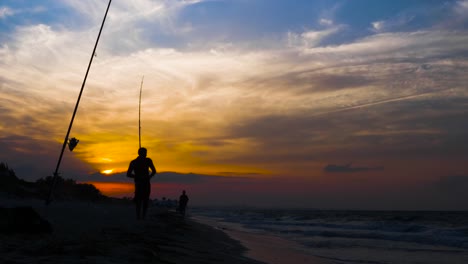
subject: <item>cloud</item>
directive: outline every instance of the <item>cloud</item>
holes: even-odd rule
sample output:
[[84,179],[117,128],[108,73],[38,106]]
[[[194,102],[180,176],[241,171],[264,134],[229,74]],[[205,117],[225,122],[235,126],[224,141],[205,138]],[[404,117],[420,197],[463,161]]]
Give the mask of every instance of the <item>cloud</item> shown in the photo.
[[242,177],[257,176],[262,175],[262,173],[254,172],[219,172],[216,174],[220,175],[232,177]]
[[325,165],[324,170],[325,172],[334,173],[349,173],[362,172],[375,171],[384,170],[384,167],[381,166],[377,167],[354,167],[353,168],[351,164],[339,165],[330,164],[326,166]]
[[373,22],[372,25],[373,29],[378,32],[382,30],[384,27],[385,22],[383,21],[375,21],[377,22]]
[[[353,158],[368,159],[376,158],[380,159],[425,157],[440,158],[451,156],[465,155],[466,151],[462,146],[463,138],[462,133],[467,130],[464,120],[466,99],[453,98],[423,98],[389,101],[381,104],[363,105],[337,112],[328,112],[321,114],[313,112],[293,113],[286,115],[267,115],[243,119],[241,124],[230,124],[228,138],[244,139],[245,150],[242,155],[235,158],[223,155],[225,159],[233,158],[235,162],[243,163],[272,164],[267,166],[288,166],[285,164],[298,164],[306,162],[312,163],[328,159],[337,159],[348,160]],[[434,116],[434,112],[441,115]]]
[[460,1],[456,1],[453,7],[452,11],[453,15],[448,18],[447,21],[444,21],[441,26],[444,28],[457,28],[461,30],[465,30],[468,24],[468,2],[467,0],[464,0]]
[[451,175],[449,176],[441,177],[434,185],[438,188],[447,192],[450,192],[465,193],[468,187],[468,176],[466,175]]
[[381,20],[375,21],[371,23],[372,27],[371,29],[372,31],[377,33],[388,32],[393,32],[404,31],[403,29],[415,19],[415,15],[411,15],[402,13],[390,19],[386,20]]
[[[249,181],[248,177],[229,175],[231,176],[220,176],[204,174],[190,173],[180,173],[174,172],[164,171],[162,172],[158,172],[152,179],[153,182],[158,183],[166,183],[189,184],[200,184],[215,183],[224,182]],[[83,181],[98,182],[133,182],[133,179],[127,177],[125,173],[118,173],[109,175],[105,175],[100,173],[94,173],[86,176],[82,178]]]
[[[105,164],[98,157],[117,160],[121,170],[135,152],[130,150],[138,132],[136,122],[140,76],[145,75],[142,109],[144,143],[158,150],[163,165],[172,164],[168,170],[185,163],[184,172],[202,170],[212,165],[215,173],[222,171],[259,172],[271,167],[314,166],[320,161],[339,156],[345,161],[354,155],[366,156],[419,155],[426,153],[464,153],[462,148],[453,143],[456,138],[463,141],[464,119],[467,90],[462,84],[467,82],[467,36],[465,32],[428,28],[405,32],[392,32],[391,20],[382,20],[384,30],[370,36],[354,39],[345,39],[336,45],[326,44],[329,38],[348,33],[349,27],[339,24],[339,19],[322,20],[320,28],[275,33],[273,43],[264,44],[262,36],[246,40],[220,38],[216,43],[207,40],[205,34],[192,39],[197,30],[197,24],[186,24],[183,11],[198,2],[162,1],[123,1],[113,3],[88,80],[73,129],[73,135],[81,140],[75,154],[100,169]],[[16,129],[1,128],[2,135],[20,135],[35,140],[47,140],[59,146],[69,120],[105,7],[105,2],[87,1],[67,1],[65,6],[80,16],[70,18],[69,24],[47,23],[20,24],[0,48],[0,93],[1,120]]]
[[456,1],[456,2],[453,9],[455,13],[466,17],[467,16],[468,8],[468,0],[462,0],[460,1]]
[[4,19],[10,16],[14,15],[15,12],[10,8],[5,6],[1,7],[0,8],[0,19]]
[[[218,177],[220,176],[198,174],[192,173],[188,173],[164,172],[158,172],[153,180],[159,183],[171,183],[188,184],[192,184],[203,183],[212,180],[221,179],[225,177]],[[127,177],[126,173],[120,173],[108,175],[104,175],[100,173],[96,173],[90,174],[87,178],[93,181],[98,182],[133,182],[133,179]]]
[[459,34],[455,32],[441,31],[415,31],[417,32],[399,33],[384,33],[378,34],[358,40],[354,42],[335,46],[304,48],[303,52],[311,56],[328,55],[332,58],[336,58],[344,56],[355,62],[361,61],[380,60],[386,59],[387,60],[393,59],[424,58],[428,59],[442,56],[446,56],[450,54],[466,53],[466,49],[462,44],[468,37],[466,34]]
[[[317,158],[321,154],[314,154],[320,144],[320,152],[325,149],[321,143],[334,144],[332,138],[341,136],[333,132],[335,128],[363,138],[364,133],[355,132],[360,123],[350,124],[352,113],[346,116],[348,120],[334,116],[335,121],[318,117],[353,110],[365,117],[369,115],[361,108],[388,109],[383,105],[408,101],[408,107],[402,108],[400,116],[412,111],[410,105],[427,97],[443,95],[438,89],[455,86],[445,82],[461,83],[462,75],[448,77],[447,73],[463,72],[463,63],[452,64],[442,60],[426,59],[432,63],[420,68],[420,61],[401,62],[392,60],[392,52],[384,49],[378,58],[369,57],[352,58],[364,50],[350,49],[360,41],[343,46],[329,47],[330,51],[322,54],[314,53],[299,56],[294,48],[281,51],[249,51],[228,49],[214,53],[206,51],[184,51],[173,49],[145,49],[126,56],[112,56],[106,52],[99,52],[92,70],[74,129],[80,134],[86,134],[90,131],[112,133],[118,132],[124,138],[132,133],[132,121],[137,115],[138,90],[142,65],[150,75],[146,74],[143,101],[144,130],[165,139],[158,146],[170,141],[180,142],[182,146],[187,138],[205,148],[206,138],[221,138],[220,143],[231,142],[218,151],[213,147],[203,153],[206,160],[218,161],[220,151],[239,147],[224,159],[234,161],[247,160],[250,140],[245,146],[241,138],[254,139],[258,151],[266,155],[252,160],[277,161],[298,163]],[[10,120],[24,120],[26,134],[42,131],[36,135],[55,133],[58,138],[62,137],[57,121],[66,125],[67,118],[63,113],[70,113],[77,93],[67,89],[79,87],[81,76],[69,76],[70,71],[80,72],[83,68],[76,62],[82,54],[82,66],[86,64],[89,52],[71,52],[70,63],[62,64],[55,53],[64,54],[61,48],[59,35],[52,27],[40,26],[28,28],[18,39],[18,43],[28,44],[17,45],[15,52],[5,51],[6,56],[36,67],[11,67],[6,75],[9,81],[22,74],[21,82],[30,92],[31,102],[23,100],[24,96],[16,90],[8,90],[15,100],[13,104],[22,106],[25,111]],[[58,81],[53,93],[64,91],[70,97],[63,98],[67,103],[56,101],[55,95],[46,93],[51,78]],[[29,33],[38,31],[45,35],[50,34],[50,43],[28,38]],[[371,123],[367,123],[367,139],[371,138],[373,123],[384,125],[390,121],[373,118]],[[57,68],[49,68],[38,62],[44,60],[41,55],[57,60]],[[30,121],[35,116],[52,116],[34,127]],[[375,46],[384,41],[377,38],[360,40]],[[90,151],[104,139],[94,140],[88,139]],[[46,47],[41,53],[29,55],[28,50]],[[65,38],[71,38],[64,43],[72,42],[73,34],[61,34]],[[290,149],[288,158],[281,158],[284,149]],[[450,88],[454,96],[463,94],[458,90]],[[351,58],[341,65],[337,65],[341,58]],[[26,84],[35,82],[39,85],[34,89]],[[391,34],[384,37],[388,42],[396,35]],[[62,74],[75,80],[62,80]],[[109,48],[103,38],[103,50]],[[43,71],[52,73],[44,79]],[[273,145],[276,152],[267,151]],[[39,102],[45,108],[36,108]],[[401,128],[392,132],[397,135]],[[23,118],[27,112],[30,119]],[[225,131],[233,132],[226,136]],[[304,142],[311,143],[307,148]],[[400,131],[411,131],[405,128]]]
[[[287,37],[287,42],[289,47],[301,47],[310,48],[319,46],[326,38],[338,33],[342,28],[342,26],[332,26],[324,30],[316,31],[312,30],[303,32],[299,34],[298,33],[288,32]],[[321,20],[321,23],[326,23],[326,22]]]
[[444,208],[452,210],[466,210],[468,207],[468,195],[466,191],[468,187],[468,176],[465,174],[455,174],[451,175],[443,176],[429,183],[424,186],[424,190],[418,190],[417,192],[422,196],[434,201],[432,203],[434,207]]
[[[36,140],[28,136],[17,136],[4,136],[0,137],[0,160],[9,164],[10,167],[13,168],[19,178],[29,181],[34,181],[38,179],[52,175],[56,166],[60,151],[61,146],[50,140]],[[78,179],[92,171],[89,165],[80,160],[72,153],[66,150],[63,157],[61,169],[59,171],[60,175],[66,178]]]
[[319,20],[319,24],[323,26],[332,26],[334,24],[333,20],[322,18]]

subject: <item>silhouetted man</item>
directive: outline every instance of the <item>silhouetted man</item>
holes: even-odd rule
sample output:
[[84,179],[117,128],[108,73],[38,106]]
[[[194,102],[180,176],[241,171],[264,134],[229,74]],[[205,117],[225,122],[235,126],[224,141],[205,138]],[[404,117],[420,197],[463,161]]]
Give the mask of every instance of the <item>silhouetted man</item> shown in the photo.
[[[150,179],[156,174],[156,170],[153,163],[151,159],[146,157],[147,156],[147,152],[146,148],[140,148],[138,151],[138,157],[132,161],[130,163],[127,173],[127,177],[133,178],[135,183],[135,194],[134,199],[136,206],[136,214],[138,220],[142,217],[145,218],[148,205],[151,188]],[[149,171],[151,168],[151,174]]]
[[185,216],[186,207],[188,203],[189,199],[187,195],[185,190],[183,190],[182,194],[179,199],[179,210],[182,215]]

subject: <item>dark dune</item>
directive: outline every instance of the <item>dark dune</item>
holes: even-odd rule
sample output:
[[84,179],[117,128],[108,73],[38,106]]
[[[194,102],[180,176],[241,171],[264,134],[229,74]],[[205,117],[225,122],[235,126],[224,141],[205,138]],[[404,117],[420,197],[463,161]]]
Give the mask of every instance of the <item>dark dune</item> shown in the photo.
[[221,263],[234,264],[239,263],[252,264],[261,263],[247,258],[242,254],[246,249],[237,241],[230,238],[220,230],[186,219],[174,212],[154,207],[150,208],[148,217],[144,220],[136,220],[134,216],[134,208],[132,204],[93,203],[73,202],[57,202],[47,206],[43,205],[43,201],[34,200],[10,201],[2,200],[0,206],[21,206],[25,204],[31,205],[39,214],[43,218],[51,223],[53,229],[53,233],[44,233],[22,232],[22,234],[0,234],[0,263],[182,263],[186,264],[195,263]]

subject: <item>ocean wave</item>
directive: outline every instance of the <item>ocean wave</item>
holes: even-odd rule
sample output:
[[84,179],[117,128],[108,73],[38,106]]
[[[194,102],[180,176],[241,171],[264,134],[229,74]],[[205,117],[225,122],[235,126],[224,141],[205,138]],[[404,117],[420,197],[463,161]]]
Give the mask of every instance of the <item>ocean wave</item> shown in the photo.
[[238,223],[246,228],[286,236],[297,239],[314,237],[323,239],[362,240],[414,243],[425,245],[453,247],[463,249],[468,249],[468,212],[399,212],[377,211],[327,211],[305,210],[217,210],[207,213],[226,222]]

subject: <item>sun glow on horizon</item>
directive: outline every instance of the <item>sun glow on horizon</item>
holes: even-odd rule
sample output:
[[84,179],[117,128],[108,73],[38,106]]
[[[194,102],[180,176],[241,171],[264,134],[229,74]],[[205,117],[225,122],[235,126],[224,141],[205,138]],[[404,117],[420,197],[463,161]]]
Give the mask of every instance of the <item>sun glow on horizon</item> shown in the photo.
[[133,192],[133,183],[129,182],[128,183],[122,182],[98,182],[88,181],[90,182],[86,182],[86,183],[94,185],[95,187],[101,191],[104,195],[120,197],[122,196],[131,195]]
[[115,169],[109,169],[101,171],[101,173],[108,175],[112,173],[114,170]]

